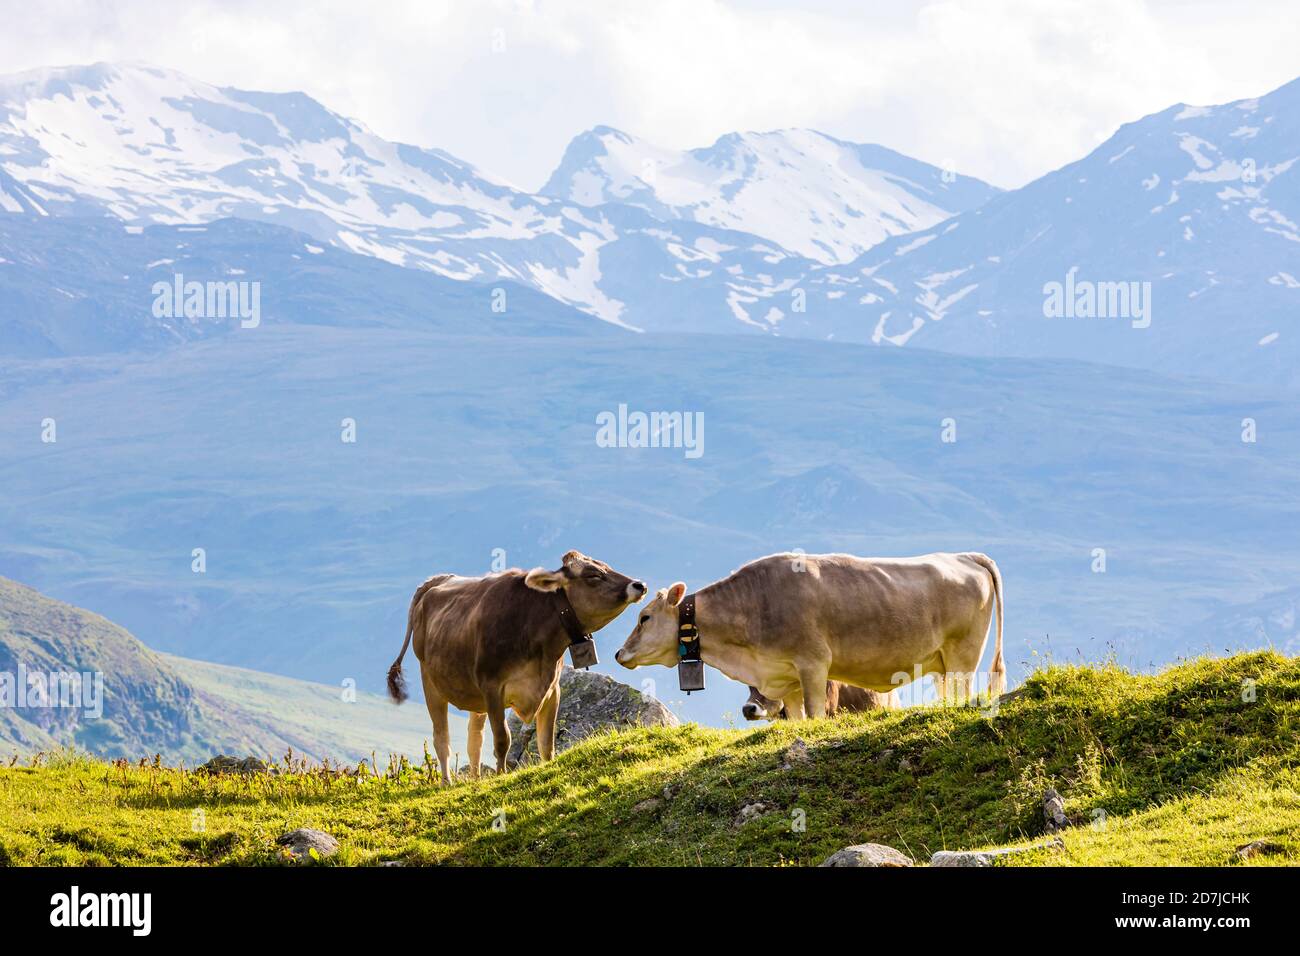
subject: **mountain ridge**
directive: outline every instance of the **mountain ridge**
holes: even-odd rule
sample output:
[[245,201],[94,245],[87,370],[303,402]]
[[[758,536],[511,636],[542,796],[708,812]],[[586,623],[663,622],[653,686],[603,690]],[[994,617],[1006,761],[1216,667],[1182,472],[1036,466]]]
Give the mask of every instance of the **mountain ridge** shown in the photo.
[[731,132],[719,137],[712,145],[688,150],[668,150],[606,125],[576,135],[540,193],[589,207],[616,201],[639,206],[662,220],[685,218],[758,236],[825,265],[847,262],[889,236],[912,232],[987,201],[1000,191],[986,183],[926,164],[880,145],[849,143],[815,130],[794,128],[759,132]]
[[[1291,333],[1288,319],[1300,302],[1300,170],[1300,83],[1298,79],[1266,95],[1209,107],[1176,105],[1126,124],[1088,155],[937,227],[883,242],[846,268],[871,285],[878,340],[900,335],[931,347],[968,354],[1033,357],[1067,354],[1092,360],[1223,379],[1295,385],[1300,338]],[[1134,329],[1129,316],[1072,322],[1044,318],[1046,283],[1063,282],[1070,269],[1091,282],[1149,282],[1155,313],[1148,327]]]
[[[228,216],[284,224],[326,244],[460,280],[520,282],[614,324],[651,329],[663,314],[686,310],[693,328],[747,325],[770,330],[769,310],[750,318],[739,304],[790,283],[816,265],[774,238],[729,227],[780,219],[781,190],[763,195],[740,216],[717,215],[714,222],[658,218],[635,204],[613,202],[591,207],[513,190],[444,151],[382,140],[360,122],[341,117],[304,94],[252,92],[207,84],[174,70],[98,63],[89,67],[50,68],[0,79],[0,208],[37,215],[112,215],[131,224],[199,224]],[[855,229],[868,217],[851,208],[837,219]],[[936,169],[909,160],[913,167],[935,179]],[[928,205],[924,222],[948,212]],[[699,301],[707,301],[714,314],[701,315]]]
[[[71,747],[103,757],[136,759],[159,753],[170,761],[201,762],[221,752],[279,758],[288,750],[318,760],[357,762],[377,750],[419,758],[429,728],[418,707],[399,710],[377,696],[330,686],[155,652],[121,627],[95,613],[52,599],[25,585],[0,576],[0,670],[13,697],[0,708],[0,747],[30,753]],[[465,718],[452,714],[453,735],[463,748]],[[73,673],[84,676],[77,692],[58,694]]]
[[[205,84],[174,71],[102,65],[44,69],[0,80],[0,206],[16,217],[111,216],[136,225],[204,223],[225,217],[271,222],[302,233],[315,243],[473,284],[517,283],[611,324],[646,332],[744,333],[930,348],[962,354],[1076,358],[1180,374],[1293,387],[1300,378],[1300,341],[1288,324],[1300,293],[1298,180],[1300,79],[1261,96],[1213,106],[1176,105],[1125,124],[1096,151],[1006,193],[875,146],[851,144],[808,129],[728,134],[696,150],[664,150],[605,125],[575,136],[548,183],[536,194],[519,192],[443,151],[386,141],[301,93],[259,93]],[[1159,317],[1138,335],[1121,322],[1057,321],[1044,316],[1045,289],[1074,270],[1086,283],[1149,282]],[[924,208],[920,204],[970,187],[968,199]]]

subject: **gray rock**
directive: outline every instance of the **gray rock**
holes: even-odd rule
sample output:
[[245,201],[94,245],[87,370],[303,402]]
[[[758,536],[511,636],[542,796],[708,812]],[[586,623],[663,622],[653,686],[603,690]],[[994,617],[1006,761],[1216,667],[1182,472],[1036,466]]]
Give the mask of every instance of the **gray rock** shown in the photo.
[[1243,860],[1250,859],[1260,855],[1267,855],[1283,853],[1284,849],[1280,844],[1265,840],[1257,840],[1237,848],[1236,855]]
[[268,771],[268,765],[260,759],[252,756],[241,758],[229,755],[217,755],[204,764],[196,768],[195,772],[200,772],[214,774],[249,774],[262,773]]
[[297,862],[305,862],[311,860],[311,851],[315,850],[317,855],[321,858],[329,857],[338,851],[339,845],[336,839],[324,831],[308,828],[299,828],[281,835],[276,843],[287,848]]
[[889,763],[892,761],[894,754],[894,749],[888,748],[879,753],[876,758],[877,764],[884,765]]
[[914,768],[909,758],[905,757],[899,761],[898,769],[902,772],[912,772]]
[[770,808],[765,804],[760,801],[742,806],[733,825],[739,827],[769,812]]
[[1065,845],[1059,837],[1052,840],[1030,845],[1007,847],[981,851],[939,851],[933,854],[930,861],[931,867],[990,867],[1008,857],[1043,849],[1061,849]]
[[909,867],[913,865],[912,859],[896,849],[882,844],[867,843],[845,847],[833,854],[822,863],[821,867]]
[[1045,832],[1053,834],[1069,827],[1069,822],[1064,812],[1063,800],[1060,794],[1053,788],[1048,788],[1043,794],[1043,809],[1045,821]]
[[632,812],[637,813],[643,813],[652,812],[658,809],[662,802],[661,798],[652,796],[639,802],[632,807]]
[[[563,751],[596,732],[609,728],[617,729],[648,726],[676,726],[679,722],[676,716],[659,701],[605,675],[574,669],[566,665],[560,677],[561,700],[557,719],[556,752]],[[536,760],[538,755],[534,724],[524,725],[512,711],[506,719],[511,733],[511,746],[507,756],[507,765],[512,767],[527,759]]]
[[1020,697],[1026,693],[1028,689],[1023,686],[1003,694],[998,699],[998,704],[1006,704]]
[[800,738],[796,738],[784,752],[781,769],[786,770],[791,769],[795,764],[806,763],[811,759],[810,751],[806,742]]

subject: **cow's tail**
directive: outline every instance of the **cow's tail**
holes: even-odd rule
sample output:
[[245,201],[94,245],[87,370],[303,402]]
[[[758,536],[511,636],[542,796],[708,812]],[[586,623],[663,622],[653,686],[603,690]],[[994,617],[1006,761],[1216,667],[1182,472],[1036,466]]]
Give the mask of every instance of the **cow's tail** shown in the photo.
[[994,656],[990,667],[990,696],[995,699],[1006,692],[1006,670],[1003,655],[1003,633],[1004,617],[1002,581],[999,569],[993,559],[982,553],[973,553],[971,557],[991,574],[996,605],[997,627]]
[[401,651],[387,673],[387,684],[390,697],[394,702],[399,704],[406,700],[408,696],[402,669],[402,661],[416,630],[423,622],[423,604],[425,595],[430,588],[448,579],[452,575],[437,575],[423,582],[413,595],[408,612],[408,623]]
[[390,698],[396,703],[399,704],[406,700],[408,696],[402,671],[402,661],[410,643],[414,628],[412,623],[415,601],[408,613],[408,625],[401,650],[397,658],[388,670],[387,677],[387,685]]

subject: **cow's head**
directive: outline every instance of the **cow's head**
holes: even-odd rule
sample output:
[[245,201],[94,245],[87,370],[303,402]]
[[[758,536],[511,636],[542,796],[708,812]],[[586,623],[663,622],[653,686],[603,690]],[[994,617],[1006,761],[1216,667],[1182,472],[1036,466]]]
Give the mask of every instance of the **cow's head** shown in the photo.
[[686,592],[686,585],[680,581],[665,589],[660,589],[654,598],[643,610],[636,626],[614,657],[618,662],[629,669],[653,664],[674,667],[679,663],[678,616],[677,609]]
[[531,589],[543,592],[552,592],[563,589],[581,624],[589,633],[599,630],[619,615],[630,604],[640,601],[647,591],[646,583],[625,576],[601,562],[575,551],[569,551],[563,556],[561,567],[554,572],[538,567],[527,573],[524,583]]
[[749,686],[749,698],[742,707],[742,716],[747,720],[776,720],[784,717],[784,705],[782,701],[766,698],[755,686]]

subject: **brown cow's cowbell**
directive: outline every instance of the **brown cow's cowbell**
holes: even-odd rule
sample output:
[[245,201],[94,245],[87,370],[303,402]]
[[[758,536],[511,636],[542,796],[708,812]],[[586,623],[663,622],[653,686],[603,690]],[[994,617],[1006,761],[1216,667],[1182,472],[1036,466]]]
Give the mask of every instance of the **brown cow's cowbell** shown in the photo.
[[679,689],[689,694],[694,691],[703,691],[705,687],[704,665],[700,653],[699,631],[695,621],[695,593],[684,596],[678,607],[678,645],[679,663],[677,668],[679,677]]
[[592,637],[583,627],[563,588],[555,590],[558,616],[570,640],[569,651],[572,666],[577,669],[586,669],[598,663],[598,656],[596,646]]

